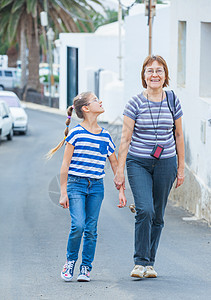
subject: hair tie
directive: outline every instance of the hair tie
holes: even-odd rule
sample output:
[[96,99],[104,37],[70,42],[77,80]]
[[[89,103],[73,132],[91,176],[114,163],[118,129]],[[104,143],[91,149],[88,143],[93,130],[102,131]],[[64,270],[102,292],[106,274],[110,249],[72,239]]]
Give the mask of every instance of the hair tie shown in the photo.
[[68,119],[71,119],[71,116],[67,116]]
[[69,128],[69,125],[66,125],[67,128]]
[[67,137],[66,135],[64,138],[64,141]]

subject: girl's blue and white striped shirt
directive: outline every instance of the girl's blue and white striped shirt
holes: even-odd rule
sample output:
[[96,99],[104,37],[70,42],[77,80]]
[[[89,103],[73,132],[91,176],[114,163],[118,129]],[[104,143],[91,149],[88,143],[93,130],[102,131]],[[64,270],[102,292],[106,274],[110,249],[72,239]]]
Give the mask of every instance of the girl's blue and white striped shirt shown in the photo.
[[99,134],[94,134],[88,131],[80,125],[78,125],[71,129],[66,139],[67,142],[74,146],[74,150],[71,162],[69,168],[68,175],[72,175],[92,178],[99,179],[105,176],[104,168],[105,166],[107,156],[108,157],[114,152],[115,146],[110,135],[108,131],[103,128]]
[[[157,129],[157,143],[163,146],[164,150],[161,156],[161,159],[168,158],[172,157],[176,155],[175,141],[173,135],[173,120],[172,115],[168,107],[167,98],[162,101],[161,111],[159,116],[160,102],[154,102],[149,100],[149,103],[142,93],[131,98],[126,105],[124,110],[123,115],[127,116],[135,121],[134,129],[133,131],[132,138],[129,149],[129,154],[140,157],[147,158],[153,158],[150,155],[154,145],[156,144],[156,134],[155,129]],[[174,120],[179,119],[183,114],[179,100],[176,96],[175,103],[175,107]]]

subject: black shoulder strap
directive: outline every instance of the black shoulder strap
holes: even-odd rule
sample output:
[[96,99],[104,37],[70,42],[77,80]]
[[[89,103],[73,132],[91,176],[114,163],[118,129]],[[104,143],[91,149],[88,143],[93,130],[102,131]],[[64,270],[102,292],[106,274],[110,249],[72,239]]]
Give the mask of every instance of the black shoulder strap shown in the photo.
[[169,91],[166,91],[166,93],[167,103],[170,111],[172,115],[173,123],[173,130],[174,140],[175,138],[175,133],[176,127],[174,117],[174,115],[176,111],[175,96],[174,92],[173,91],[173,90]]
[[166,95],[167,101],[168,106],[174,120],[174,116],[176,109],[175,99],[175,95],[172,89],[170,93],[170,91],[166,91]]

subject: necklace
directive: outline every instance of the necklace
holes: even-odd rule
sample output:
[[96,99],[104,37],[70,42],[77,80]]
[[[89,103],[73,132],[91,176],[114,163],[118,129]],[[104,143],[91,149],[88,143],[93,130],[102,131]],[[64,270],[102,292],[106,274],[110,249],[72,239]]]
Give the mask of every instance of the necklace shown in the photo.
[[157,120],[157,124],[155,128],[154,120],[153,119],[151,110],[148,98],[148,93],[147,96],[147,100],[150,113],[152,122],[153,124],[154,129],[155,133],[156,141],[157,144],[157,132],[159,119],[162,105],[163,99],[163,91],[162,93],[160,105],[158,116]]

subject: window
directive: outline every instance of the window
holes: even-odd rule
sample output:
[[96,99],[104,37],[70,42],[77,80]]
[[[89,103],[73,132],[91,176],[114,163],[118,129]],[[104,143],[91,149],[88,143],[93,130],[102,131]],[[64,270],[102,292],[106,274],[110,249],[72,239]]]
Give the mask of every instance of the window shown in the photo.
[[3,110],[2,103],[0,103],[0,117],[4,116],[3,115]]
[[178,26],[178,51],[177,70],[177,84],[184,87],[185,86],[186,72],[186,21],[179,21]]
[[11,96],[1,96],[1,99],[5,101],[8,105],[10,107],[21,107],[19,100],[15,97],[13,96],[9,97]]
[[3,105],[7,115],[9,116],[10,112],[9,111],[9,107],[4,104]]
[[199,88],[199,92],[201,97],[211,97],[211,83],[210,85],[211,79],[211,73],[210,75],[211,63],[210,53],[211,45],[211,23],[206,22],[202,22],[201,25],[201,31],[200,52],[200,71]]
[[0,76],[2,76],[2,71],[0,71]]
[[3,102],[2,104],[2,117],[4,117],[8,115],[6,109],[5,105],[4,104]]
[[12,77],[13,75],[12,76],[12,71],[5,71],[5,76],[8,77]]

